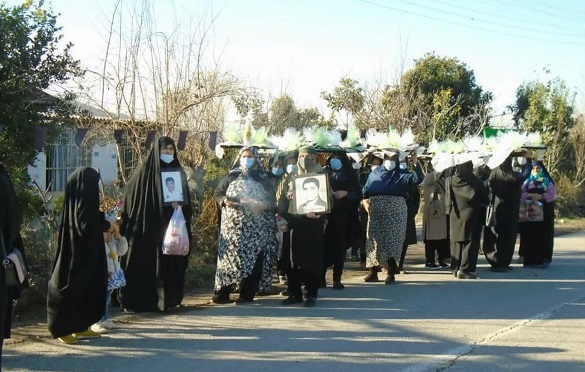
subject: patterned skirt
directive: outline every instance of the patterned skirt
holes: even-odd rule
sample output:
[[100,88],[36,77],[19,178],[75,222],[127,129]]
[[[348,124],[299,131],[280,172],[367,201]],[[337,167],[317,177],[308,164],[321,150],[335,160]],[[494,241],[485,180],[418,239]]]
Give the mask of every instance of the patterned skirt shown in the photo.
[[381,266],[387,266],[388,259],[393,258],[398,262],[406,235],[407,215],[407,206],[404,197],[384,195],[382,196],[374,196],[370,198],[370,206],[367,230],[366,250],[367,254],[366,263],[366,267]]

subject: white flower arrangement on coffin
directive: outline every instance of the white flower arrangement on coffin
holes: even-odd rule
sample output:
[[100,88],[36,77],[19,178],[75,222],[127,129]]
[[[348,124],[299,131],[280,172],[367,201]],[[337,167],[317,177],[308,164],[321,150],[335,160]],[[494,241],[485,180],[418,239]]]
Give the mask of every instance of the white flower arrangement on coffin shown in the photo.
[[296,150],[301,147],[304,142],[303,134],[296,130],[295,129],[287,128],[281,136],[270,136],[269,138],[271,143],[279,149],[279,151],[287,152]]
[[254,146],[268,148],[275,148],[268,140],[268,130],[264,127],[260,127],[259,129],[255,130],[248,120],[245,125],[245,130],[243,131],[236,125],[229,125],[225,127],[222,135],[224,142],[217,144],[215,149],[215,153],[218,158],[223,158],[224,152],[223,148],[228,147],[233,147]]
[[360,135],[360,130],[354,124],[350,124],[347,130],[346,140],[340,142],[339,145],[344,148],[348,149],[352,149],[363,150],[363,141]]
[[306,144],[314,146],[318,148],[333,148],[340,147],[341,139],[341,133],[337,130],[329,130],[324,127],[315,126],[308,128],[304,128],[303,133]]
[[524,133],[520,133],[515,131],[499,132],[495,137],[490,137],[485,140],[486,148],[490,151],[492,155],[486,163],[491,170],[501,165],[514,151],[520,151],[526,142],[528,136]]

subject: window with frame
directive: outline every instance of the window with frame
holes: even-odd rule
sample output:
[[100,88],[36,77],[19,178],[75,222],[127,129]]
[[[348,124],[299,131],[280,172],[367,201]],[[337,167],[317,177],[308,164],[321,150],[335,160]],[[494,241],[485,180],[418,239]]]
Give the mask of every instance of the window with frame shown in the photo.
[[67,180],[69,176],[74,170],[80,166],[88,165],[89,155],[85,146],[78,147],[75,143],[74,132],[64,134],[65,140],[61,143],[49,144],[46,148],[46,181],[50,192],[59,192],[64,191]]

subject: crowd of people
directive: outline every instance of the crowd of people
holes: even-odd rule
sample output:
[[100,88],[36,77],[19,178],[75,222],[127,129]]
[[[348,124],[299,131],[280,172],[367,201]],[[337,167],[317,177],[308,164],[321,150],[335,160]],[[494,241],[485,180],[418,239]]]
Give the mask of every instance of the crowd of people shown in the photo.
[[[265,161],[254,146],[243,146],[231,168],[218,184],[214,196],[219,208],[219,237],[213,303],[252,303],[256,295],[269,289],[272,284],[274,267],[281,282],[286,284],[282,305],[303,304],[308,307],[316,306],[320,288],[330,285],[335,290],[344,290],[342,278],[348,249],[362,256],[366,270],[365,282],[377,282],[382,271],[384,284],[392,284],[402,271],[408,246],[417,243],[416,217],[422,199],[422,236],[425,247],[425,269],[449,269],[457,279],[475,279],[479,252],[483,253],[493,272],[510,271],[518,233],[520,237],[520,259],[525,267],[545,267],[551,263],[553,254],[555,185],[543,162],[533,159],[529,151],[510,154],[505,161],[492,170],[486,166],[474,167],[472,158],[441,171],[435,171],[430,161],[422,165],[416,151],[382,150],[349,156],[345,151],[317,151],[314,147],[306,146]],[[77,168],[67,181],[58,237],[58,246],[49,283],[47,304],[48,326],[52,336],[69,345],[82,338],[95,338],[115,326],[108,318],[108,307],[113,291],[121,308],[134,312],[163,311],[180,305],[183,301],[185,276],[190,255],[165,255],[162,249],[164,236],[174,211],[181,208],[190,234],[191,202],[189,195],[182,196],[179,203],[165,201],[164,188],[167,180],[160,172],[181,170],[174,141],[168,137],[157,137],[144,162],[134,173],[126,185],[119,216],[106,215],[100,205],[100,175],[90,167]],[[0,165],[0,224],[3,249],[19,248],[24,254],[20,232],[22,215],[8,172]],[[4,286],[0,314],[4,337],[10,337],[11,305],[23,288]],[[328,269],[332,267],[332,281],[328,281]]]

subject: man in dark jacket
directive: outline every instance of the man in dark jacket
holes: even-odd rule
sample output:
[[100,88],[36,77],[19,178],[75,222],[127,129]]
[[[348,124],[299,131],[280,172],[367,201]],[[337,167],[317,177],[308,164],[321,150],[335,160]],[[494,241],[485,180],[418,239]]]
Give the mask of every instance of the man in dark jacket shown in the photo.
[[450,216],[451,262],[451,270],[458,279],[476,279],[476,276],[472,274],[476,269],[481,237],[482,223],[481,207],[489,202],[487,191],[482,181],[473,174],[473,166],[471,160],[456,166],[456,174],[448,178],[450,201]]

